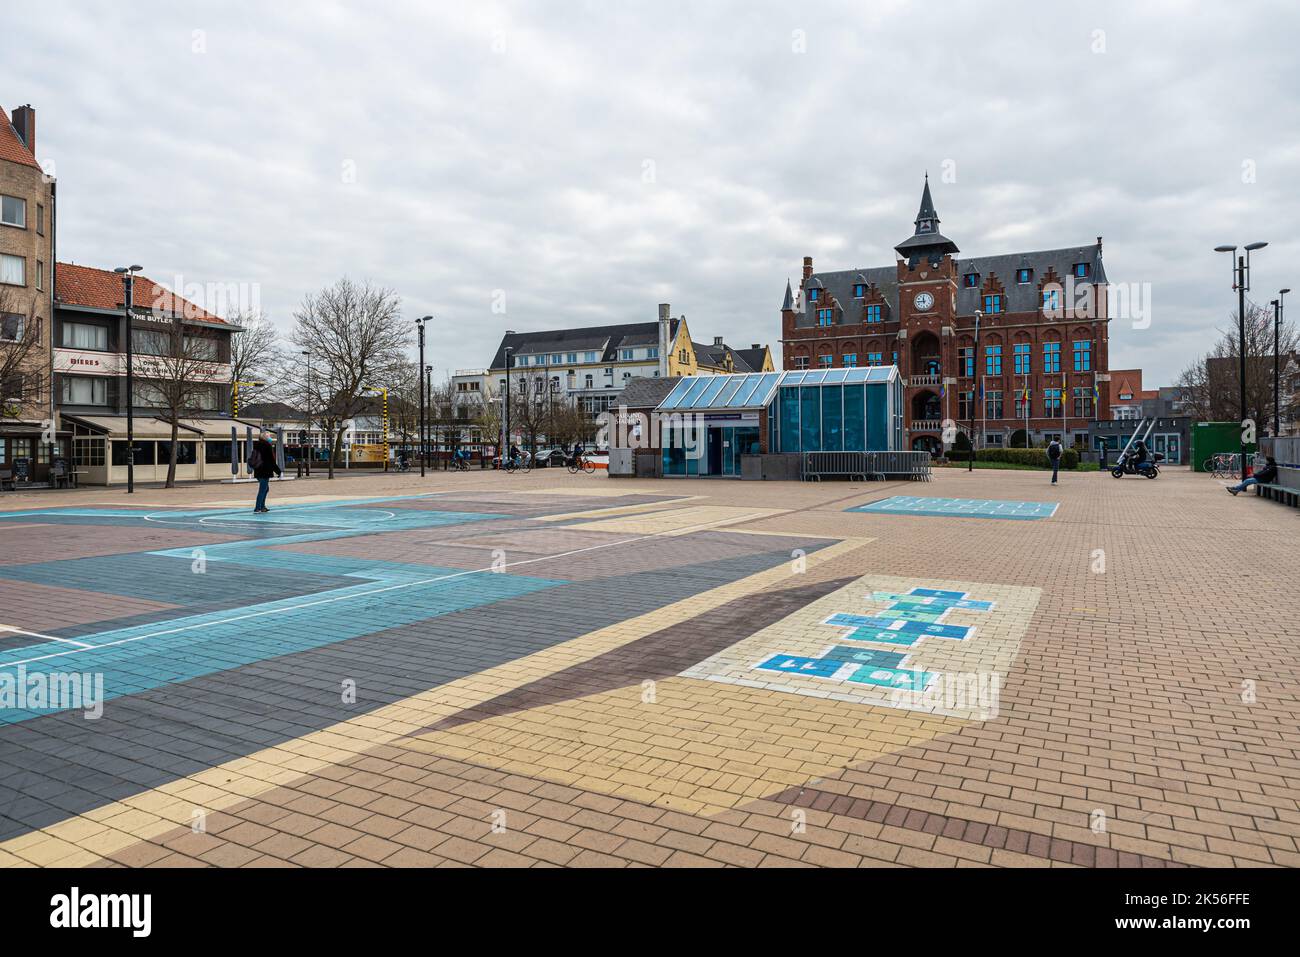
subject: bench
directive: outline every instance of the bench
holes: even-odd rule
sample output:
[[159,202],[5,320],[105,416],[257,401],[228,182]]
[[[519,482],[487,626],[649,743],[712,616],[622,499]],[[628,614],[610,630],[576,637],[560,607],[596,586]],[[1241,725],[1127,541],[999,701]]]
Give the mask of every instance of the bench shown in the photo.
[[1300,489],[1277,484],[1261,484],[1253,485],[1257,496],[1262,495],[1267,498],[1279,501],[1289,506],[1296,507],[1300,506]]

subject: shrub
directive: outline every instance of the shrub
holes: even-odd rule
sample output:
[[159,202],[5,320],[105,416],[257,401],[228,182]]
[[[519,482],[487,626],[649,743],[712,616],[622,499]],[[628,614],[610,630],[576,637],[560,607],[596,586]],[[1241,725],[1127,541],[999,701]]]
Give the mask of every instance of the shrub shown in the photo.
[[[1051,465],[1045,448],[991,448],[977,451],[976,461],[1000,462],[1025,465],[1049,470]],[[1066,447],[1062,449],[1061,468],[1069,470],[1076,469],[1079,464],[1078,451],[1072,448]],[[959,449],[955,446],[948,451],[948,458],[955,461],[968,461],[969,451]]]

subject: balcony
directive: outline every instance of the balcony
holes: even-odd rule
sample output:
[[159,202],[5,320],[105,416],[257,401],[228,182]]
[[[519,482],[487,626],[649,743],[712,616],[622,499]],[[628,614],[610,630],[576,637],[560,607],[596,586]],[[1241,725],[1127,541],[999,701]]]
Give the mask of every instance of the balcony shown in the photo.
[[939,386],[942,382],[942,375],[937,374],[929,374],[913,375],[909,377],[907,383],[909,387],[934,386]]
[[922,419],[914,420],[908,427],[908,432],[938,432],[942,431],[942,420],[936,419]]

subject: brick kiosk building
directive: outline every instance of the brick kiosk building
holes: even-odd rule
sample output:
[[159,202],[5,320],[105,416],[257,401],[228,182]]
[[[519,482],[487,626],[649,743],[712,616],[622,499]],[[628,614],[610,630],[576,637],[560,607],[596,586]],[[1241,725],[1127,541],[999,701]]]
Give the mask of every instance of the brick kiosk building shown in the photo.
[[[782,307],[783,356],[785,369],[897,365],[904,380],[906,447],[940,453],[945,419],[967,433],[973,412],[976,447],[1021,445],[1025,428],[1035,443],[1058,437],[1065,443],[1087,448],[1092,422],[1109,418],[1107,376],[1108,315],[1101,238],[1093,245],[958,260],[958,246],[940,232],[927,177],[913,235],[895,247],[899,257],[893,266],[817,273],[806,256],[798,293],[788,283]],[[975,312],[980,311],[979,354],[975,354]]]

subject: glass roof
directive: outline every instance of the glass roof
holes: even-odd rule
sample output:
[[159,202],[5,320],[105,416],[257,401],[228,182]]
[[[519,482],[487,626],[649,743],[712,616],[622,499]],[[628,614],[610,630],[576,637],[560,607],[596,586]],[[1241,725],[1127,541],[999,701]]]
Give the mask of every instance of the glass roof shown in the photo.
[[684,377],[658,406],[658,410],[753,409],[767,406],[778,387],[803,385],[812,386],[845,383],[887,382],[898,373],[893,365],[820,370],[696,376]]

